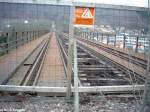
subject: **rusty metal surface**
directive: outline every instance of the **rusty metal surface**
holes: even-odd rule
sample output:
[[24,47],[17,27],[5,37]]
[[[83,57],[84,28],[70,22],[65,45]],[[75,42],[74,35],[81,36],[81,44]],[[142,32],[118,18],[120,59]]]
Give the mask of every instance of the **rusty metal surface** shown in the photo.
[[22,46],[17,49],[15,49],[11,51],[7,54],[1,57],[0,58],[0,83],[4,81],[9,75],[10,74],[16,69],[16,67],[20,65],[33,50],[48,36],[46,35],[50,35],[48,34],[47,34],[43,36],[42,37],[35,40]]
[[38,81],[37,85],[42,86],[59,86],[61,87],[66,85],[65,83],[66,79],[63,63],[61,59],[61,57],[59,49],[55,35],[55,33],[53,33],[51,38],[48,50],[46,56],[43,66],[42,71],[41,69],[41,74]]

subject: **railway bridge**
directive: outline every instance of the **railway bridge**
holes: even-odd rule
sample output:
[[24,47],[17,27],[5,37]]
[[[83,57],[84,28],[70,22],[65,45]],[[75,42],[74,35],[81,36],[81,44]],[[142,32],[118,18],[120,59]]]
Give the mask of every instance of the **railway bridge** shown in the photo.
[[[59,1],[53,2],[30,1],[26,2],[24,1],[18,2],[17,0],[9,1],[10,0],[2,1],[0,1],[0,77],[0,111],[5,109],[1,107],[6,103],[6,111],[9,109],[14,109],[7,102],[22,102],[29,101],[32,106],[37,106],[32,102],[42,102],[38,106],[38,111],[42,111],[61,112],[79,112],[79,106],[81,111],[86,112],[126,112],[126,111],[130,112],[142,110],[141,112],[149,112],[150,108],[149,104],[150,100],[149,89],[149,80],[150,62],[149,55],[150,51],[149,28],[149,8],[145,7],[124,6],[100,4],[80,3],[73,2],[73,4],[69,2],[63,2]],[[84,19],[88,25],[75,25],[84,22],[74,15],[75,14],[80,15],[78,11],[84,10]],[[90,17],[87,20],[85,12],[90,11],[90,16],[95,18],[92,21]],[[31,109],[23,105],[23,112]],[[46,107],[47,99],[52,102]],[[43,103],[45,107],[41,107]],[[74,105],[74,109],[72,109],[73,103]],[[124,104],[124,108],[120,107]]]

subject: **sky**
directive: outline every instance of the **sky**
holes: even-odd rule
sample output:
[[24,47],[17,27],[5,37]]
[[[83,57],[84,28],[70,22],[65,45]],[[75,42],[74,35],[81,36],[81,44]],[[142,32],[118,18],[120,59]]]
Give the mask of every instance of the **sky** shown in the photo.
[[74,0],[77,2],[84,2],[97,3],[111,4],[120,5],[134,6],[143,7],[147,7],[148,6],[147,3],[148,5],[148,0]]

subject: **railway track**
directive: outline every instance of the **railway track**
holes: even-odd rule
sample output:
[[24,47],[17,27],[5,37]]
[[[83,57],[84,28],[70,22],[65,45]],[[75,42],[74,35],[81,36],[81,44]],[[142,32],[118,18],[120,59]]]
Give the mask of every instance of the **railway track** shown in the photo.
[[51,33],[51,35],[44,40],[37,47],[27,59],[21,64],[19,68],[18,67],[12,75],[11,73],[11,76],[7,78],[8,79],[1,84],[6,85],[24,86],[43,86],[58,87],[62,87],[66,86],[66,67],[64,63],[63,58],[61,55],[61,51],[60,51],[58,43],[55,36],[55,33]]
[[[67,82],[66,70],[68,54],[68,39],[64,35],[60,35],[54,38],[54,33],[49,36],[51,37],[44,40],[30,56],[16,71],[8,80],[3,83],[3,85],[8,85],[8,89],[11,90],[9,85],[15,85],[14,89],[15,88],[22,88],[18,86],[21,86],[26,89],[31,89],[36,86],[37,86],[37,88],[33,88],[37,91],[40,91],[40,89],[44,89],[46,88],[41,88],[41,86],[50,87],[60,87],[57,89],[61,89],[61,91],[65,91],[65,89]],[[106,59],[102,56],[98,54],[98,56],[90,50],[86,46],[82,45],[79,43],[77,43],[78,60],[79,82],[80,88],[82,91],[86,91],[87,89],[83,87],[90,87],[93,89],[92,87],[98,87],[99,85],[100,89],[102,89],[101,87],[109,87],[114,86],[114,87],[118,86],[122,86],[121,89],[125,87],[128,88],[127,84],[128,85],[138,84],[141,85],[145,82],[144,81],[143,79],[138,77],[138,76],[131,77],[121,69],[119,69],[111,63],[107,63],[108,59]],[[95,88],[93,91],[97,91]],[[111,90],[110,88],[110,92],[111,94]],[[108,89],[107,92],[109,93]],[[132,77],[132,82],[131,80]],[[73,85],[73,80],[72,83]]]
[[43,66],[40,72],[40,74],[36,85],[39,86],[43,86],[60,87],[65,87],[67,82],[66,71],[66,66],[64,64],[63,57],[61,56],[61,52],[59,48],[59,45],[57,41],[56,34],[54,33],[53,32],[50,40],[50,43],[48,47],[45,59],[43,63]]
[[14,73],[12,73],[10,77],[6,78],[8,79],[1,84],[5,85],[9,85],[26,86],[32,85],[35,79],[34,77],[35,77],[38,72],[38,71],[40,67],[40,65],[44,56],[49,42],[49,38],[46,38],[48,39],[42,41],[38,47],[37,45],[37,47],[30,55],[20,66],[20,67],[16,69]]
[[129,61],[135,64],[136,65],[141,67],[145,69],[147,68],[147,60],[142,58],[136,57],[138,56],[133,55],[129,52],[130,53],[126,53],[116,50],[105,45],[103,45],[94,41],[88,40],[82,38],[78,38],[78,40],[80,40],[89,44],[93,46],[95,46],[103,50],[104,51],[105,51],[120,58],[124,60]]
[[[78,37],[76,36],[78,44],[80,44],[80,46],[87,47],[88,49],[89,50],[98,56],[100,56],[104,58],[107,62],[108,63],[113,64],[113,66],[115,66],[126,73],[131,74],[133,75],[131,77],[136,75],[138,77],[142,79],[143,80],[145,80],[146,76],[147,62],[147,56],[140,55],[140,53],[138,56],[138,53],[131,53],[131,51],[122,51],[113,47],[102,44],[101,43],[80,37]],[[62,34],[67,37],[68,35],[66,34]]]
[[[117,67],[115,63],[115,65],[111,63],[110,62],[109,60],[98,54],[96,54],[86,46],[83,45],[78,42],[77,46],[78,56],[78,61],[79,75],[79,79],[81,83],[81,85],[86,86],[99,86],[122,85],[126,85],[135,83],[139,84],[143,84],[144,82],[144,78],[142,77],[143,78],[134,75],[130,73],[130,75],[123,70],[125,69],[119,68],[118,70],[118,65]],[[59,43],[61,43],[61,45],[60,45],[63,51],[65,51],[64,54],[65,60],[67,59],[68,39],[66,36],[67,35],[61,35],[59,38]]]
[[[146,68],[146,61],[145,63],[145,67],[141,66],[141,59],[137,60],[138,59],[134,59],[135,57],[131,55],[127,57],[129,58],[126,57],[126,59],[124,58],[122,58],[124,54],[122,54],[124,53],[118,53],[116,50],[115,52],[117,52],[114,56],[114,52],[113,53],[109,52],[110,50],[111,49],[107,48],[104,50],[99,47],[96,46],[99,46],[95,43],[87,40],[77,39],[78,44],[80,44],[80,46],[87,47],[89,51],[93,52],[94,54],[98,56],[98,55],[104,58],[107,62],[108,63],[109,63],[115,66],[121,70],[122,70],[126,73],[130,74],[134,74],[130,76],[133,77],[131,76],[136,76],[142,79],[143,80],[145,80]],[[109,49],[107,53],[106,49]],[[129,54],[125,54],[126,55],[127,55]]]

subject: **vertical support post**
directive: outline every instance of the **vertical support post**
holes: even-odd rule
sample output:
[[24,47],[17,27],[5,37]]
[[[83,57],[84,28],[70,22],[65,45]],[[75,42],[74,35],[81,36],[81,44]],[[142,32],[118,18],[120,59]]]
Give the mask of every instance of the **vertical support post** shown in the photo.
[[86,38],[88,41],[88,30],[86,33]]
[[17,32],[15,32],[16,44],[16,49],[18,46],[18,39]]
[[36,40],[36,31],[34,31],[34,37]]
[[89,32],[89,38],[91,41],[91,32]]
[[32,38],[32,31],[30,31],[30,41],[34,40]]
[[107,37],[107,46],[109,43],[109,34]]
[[33,41],[35,39],[34,36],[34,31],[31,32],[33,32],[32,37],[33,35]]
[[36,31],[34,31],[34,39],[36,39]]
[[93,37],[92,39],[94,42],[95,32],[93,32],[92,36],[93,34],[92,38]]
[[23,33],[23,39],[22,37],[23,45],[25,44],[25,36],[26,38],[25,34],[25,30]]
[[75,8],[73,4],[70,8],[70,17],[69,32],[69,43],[68,54],[68,58],[67,63],[68,61],[67,66],[67,78],[68,82],[67,89],[67,94],[66,94],[69,99],[71,96],[71,87],[72,73],[72,68],[73,54],[73,46],[74,42],[73,44],[74,33],[73,20],[74,16],[74,12]]
[[103,35],[102,33],[101,41],[103,44]]
[[81,38],[84,38],[84,31],[83,33],[83,37]]
[[29,31],[29,37],[30,43],[32,39],[31,36],[31,31]]
[[31,31],[31,36],[32,40],[34,40],[33,33],[33,31]]
[[33,30],[33,40],[35,40],[35,35]]
[[40,35],[39,34],[39,29],[38,32],[38,39]]
[[99,35],[97,31],[97,42],[98,40]]
[[31,32],[29,30],[29,43],[31,40]]
[[33,39],[33,34],[31,30],[31,42]]
[[76,40],[74,40],[74,112],[79,112],[79,95],[78,82],[78,68],[77,55],[77,51]]
[[37,35],[37,34],[36,30],[35,33],[35,39]]
[[9,41],[10,41],[9,37],[9,33],[7,31],[6,35],[7,39],[7,43],[6,47],[7,45],[6,50],[7,48],[6,53],[10,52],[9,51]]
[[27,44],[28,42],[28,30],[27,32]]
[[36,35],[35,35],[37,39],[37,30],[36,32]]
[[126,37],[124,34],[123,41],[123,49],[125,49]]
[[138,52],[138,47],[139,37],[137,37],[136,40],[136,45],[135,52]]
[[25,43],[27,43],[27,31],[25,31],[25,37],[24,40],[25,38]]
[[22,45],[24,45],[24,32],[22,32],[21,41],[22,41]]
[[116,36],[115,34],[114,46],[115,48],[116,46]]

